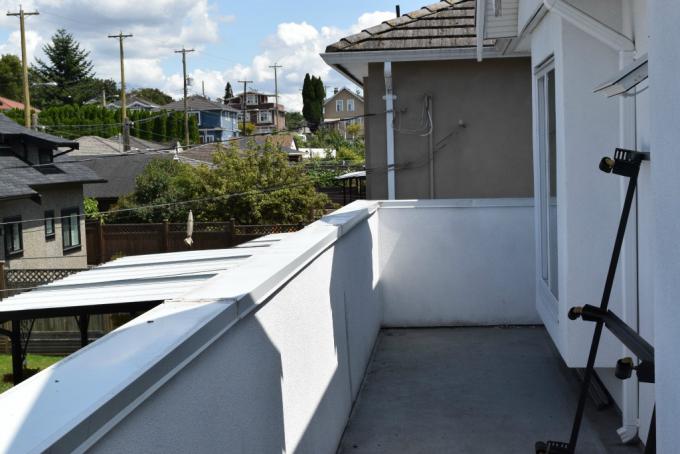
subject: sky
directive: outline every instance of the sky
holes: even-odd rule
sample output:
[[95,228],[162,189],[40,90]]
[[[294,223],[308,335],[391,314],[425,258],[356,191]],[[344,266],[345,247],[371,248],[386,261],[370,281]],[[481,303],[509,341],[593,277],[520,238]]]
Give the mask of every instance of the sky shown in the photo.
[[[341,38],[394,17],[396,0],[350,0],[330,2],[322,0],[249,0],[24,0],[22,4],[25,12],[37,10],[41,15],[26,17],[28,60],[43,57],[42,48],[58,28],[65,28],[88,51],[94,64],[97,77],[120,80],[118,41],[106,37],[121,32],[135,35],[125,40],[125,70],[128,89],[147,87],[158,88],[178,99],[182,96],[182,76],[181,55],[173,51],[183,47],[196,49],[187,56],[188,73],[193,82],[189,93],[200,94],[204,82],[206,96],[213,98],[222,97],[228,80],[237,92],[241,89],[237,80],[253,80],[252,88],[265,92],[274,93],[274,71],[268,67],[276,63],[283,66],[279,71],[280,102],[290,111],[301,111],[302,103],[300,92],[305,73],[321,76],[329,90],[338,87],[356,88],[346,79],[326,65],[319,56],[326,46]],[[20,56],[19,19],[1,14],[0,19],[0,54],[12,53]],[[411,11],[435,0],[400,0],[402,14]],[[0,11],[18,12],[20,2],[13,0],[0,0]]]

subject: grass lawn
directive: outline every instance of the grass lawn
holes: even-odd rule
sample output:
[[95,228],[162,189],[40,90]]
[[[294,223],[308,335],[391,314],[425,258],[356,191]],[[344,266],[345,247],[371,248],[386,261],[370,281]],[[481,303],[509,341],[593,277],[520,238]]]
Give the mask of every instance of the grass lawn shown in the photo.
[[[46,368],[64,358],[60,356],[48,356],[28,354],[26,364],[27,369],[39,369],[41,370]],[[11,378],[8,382],[4,380],[6,374],[11,374],[12,370],[12,360],[11,355],[5,354],[0,354],[0,394],[11,387],[12,387]]]

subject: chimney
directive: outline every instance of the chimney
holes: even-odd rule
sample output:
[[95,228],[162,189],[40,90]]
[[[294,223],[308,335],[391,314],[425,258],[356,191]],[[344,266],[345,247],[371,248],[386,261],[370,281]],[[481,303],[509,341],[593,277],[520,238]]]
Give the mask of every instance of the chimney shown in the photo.
[[400,9],[400,5],[397,4],[396,7],[396,16],[397,18],[401,16]]
[[334,95],[337,94],[338,94],[339,90],[336,86],[334,89]]

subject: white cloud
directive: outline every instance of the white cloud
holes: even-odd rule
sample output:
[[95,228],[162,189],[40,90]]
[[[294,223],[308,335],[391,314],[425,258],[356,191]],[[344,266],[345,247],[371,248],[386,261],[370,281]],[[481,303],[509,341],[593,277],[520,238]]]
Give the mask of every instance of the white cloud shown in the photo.
[[[195,48],[197,52],[189,57],[190,76],[194,81],[189,93],[201,93],[203,80],[206,94],[212,98],[223,97],[225,82],[230,81],[235,92],[242,90],[237,80],[253,80],[251,87],[270,93],[274,92],[274,74],[270,66],[276,63],[284,67],[279,70],[279,84],[280,102],[290,110],[301,110],[302,104],[300,92],[305,73],[321,76],[329,88],[351,85],[348,81],[328,67],[319,56],[328,45],[347,35],[355,33],[395,16],[393,12],[377,11],[361,14],[355,23],[346,28],[331,26],[316,27],[305,21],[280,23],[262,40],[261,51],[249,61],[232,64],[221,69],[191,66],[192,59],[199,56],[206,47],[219,41],[219,28],[228,26],[237,19],[232,15],[220,15],[213,0],[23,0],[24,10],[39,9],[41,16],[28,18],[30,26],[27,38],[30,61],[42,54],[41,48],[58,28],[65,27],[91,54],[98,76],[119,81],[118,41],[106,37],[121,31],[135,35],[126,40],[126,79],[129,88],[145,86],[158,87],[178,99],[182,94],[182,74],[178,71],[167,73],[167,59],[176,59],[179,70],[179,55],[172,52],[182,47]],[[19,53],[19,31],[12,31],[5,43],[0,42],[0,52]],[[18,19],[1,15],[0,26],[13,30],[18,29]],[[0,11],[17,9],[16,0],[0,0]]]

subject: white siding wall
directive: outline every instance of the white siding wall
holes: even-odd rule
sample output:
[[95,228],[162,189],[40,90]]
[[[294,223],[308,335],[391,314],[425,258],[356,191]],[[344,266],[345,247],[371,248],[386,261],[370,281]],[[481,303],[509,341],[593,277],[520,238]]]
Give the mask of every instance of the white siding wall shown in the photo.
[[[516,37],[518,32],[517,28],[518,20],[519,0],[484,0],[486,1],[486,19],[485,38],[493,38]],[[494,8],[497,1],[501,4],[501,15],[496,16]]]

